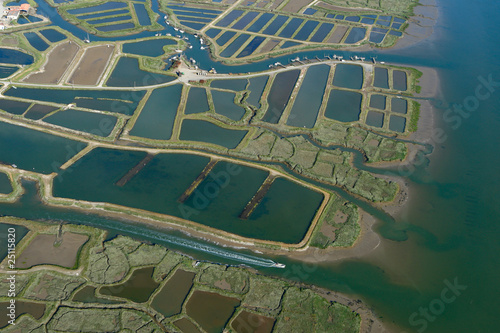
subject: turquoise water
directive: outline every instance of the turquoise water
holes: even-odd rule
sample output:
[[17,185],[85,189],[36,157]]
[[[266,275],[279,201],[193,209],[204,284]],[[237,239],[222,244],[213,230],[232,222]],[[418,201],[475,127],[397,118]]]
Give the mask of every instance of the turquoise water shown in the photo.
[[34,104],[23,117],[34,120],[38,120],[42,118],[52,112],[58,109],[57,107],[49,106],[48,105]]
[[[198,255],[211,262],[218,262],[223,261],[231,264],[238,265],[242,263],[249,265],[271,267],[274,263],[272,260],[256,256],[249,251],[243,251],[235,252],[215,245],[202,240],[196,240],[188,238],[183,234],[177,231],[158,230],[154,228],[141,226],[139,229],[135,222],[124,220],[115,220],[92,214],[82,214],[63,207],[59,208],[44,206],[37,194],[36,183],[28,181],[23,181],[21,185],[25,188],[25,192],[21,197],[19,201],[13,204],[0,203],[0,208],[3,214],[23,217],[29,219],[44,219],[54,221],[62,221],[88,225],[101,228],[106,228],[110,233],[109,239],[118,234],[128,235],[136,239],[142,239],[157,243],[193,256]],[[0,224],[1,227],[6,224]]]
[[166,140],[170,139],[176,115],[182,89],[182,85],[174,85],[154,90],[142,110],[133,128],[130,132],[130,135],[161,140]]
[[333,81],[333,85],[339,87],[353,89],[361,89],[363,82],[363,68],[358,65],[339,64],[335,66],[335,71]]
[[[51,89],[35,88],[17,87],[17,89],[10,88],[2,94],[8,96],[65,104],[75,103],[79,107],[93,109],[103,111],[108,111],[130,115],[134,112],[146,91],[134,91],[132,94],[130,91],[110,90],[87,90],[65,89]],[[143,82],[147,83],[150,78],[148,75]]]
[[247,79],[231,79],[227,80],[213,80],[211,84],[211,87],[216,88],[232,90],[236,91],[240,91],[245,90],[246,87],[248,83]]
[[177,201],[210,160],[206,157],[184,154],[161,154],[157,156],[123,186],[114,184],[122,177],[146,155],[141,152],[132,152],[100,148],[93,151],[55,180],[53,190],[53,196],[99,202],[108,202],[190,219],[205,225],[247,237],[296,243],[302,239],[316,211],[323,199],[322,195],[291,181],[280,178],[275,181],[262,201],[248,220],[242,220],[238,217],[268,175],[267,171],[226,162],[218,162],[209,174],[197,187],[184,203]]
[[[63,164],[86,146],[85,144],[67,139],[36,131],[26,128],[0,122],[0,162],[11,165],[15,164],[21,169],[33,171],[46,174],[59,171],[59,166]],[[27,150],[31,153],[26,154]]]
[[331,119],[343,122],[350,122],[359,120],[359,115],[361,111],[361,106],[362,96],[360,93],[344,90],[332,89],[330,92],[328,102],[325,111],[325,116]]
[[302,240],[309,226],[307,222],[312,220],[323,199],[322,193],[315,192],[302,186],[282,178],[279,178],[274,181],[266,195],[252,213],[248,221],[260,221],[252,225],[254,233],[259,233],[258,238],[272,237],[272,239],[278,239],[286,242],[297,243]]

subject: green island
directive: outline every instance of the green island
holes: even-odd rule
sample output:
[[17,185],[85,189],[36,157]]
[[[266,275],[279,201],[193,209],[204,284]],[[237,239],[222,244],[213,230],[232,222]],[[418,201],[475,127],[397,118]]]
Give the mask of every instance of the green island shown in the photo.
[[[272,255],[331,253],[364,246],[362,236],[370,233],[374,219],[359,207],[360,203],[382,209],[403,204],[407,193],[402,180],[371,171],[371,167],[401,166],[426,146],[419,139],[422,89],[421,80],[432,80],[432,72],[355,55],[337,55],[327,51],[351,51],[392,47],[403,37],[417,1],[263,0],[181,1],[29,1],[31,7],[15,20],[7,19],[0,36],[0,203],[15,205],[25,197],[25,182],[35,182],[39,199],[45,207],[126,220],[162,229],[177,229],[192,237]],[[246,332],[303,332],[314,326],[317,332],[358,332],[370,319],[360,317],[353,304],[339,296],[336,300],[312,287],[260,275],[249,269],[199,262],[159,246],[144,244],[123,236],[105,240],[105,231],[68,223],[61,227],[3,216],[0,221],[26,226],[30,231],[17,247],[21,306],[27,314],[4,331],[81,331],[84,324],[87,332],[119,331]],[[162,296],[177,300],[176,308],[161,301]],[[221,309],[202,307],[204,303],[219,304]],[[173,293],[177,283],[182,294]],[[246,327],[257,320],[259,327]],[[251,67],[267,60],[266,66]],[[52,15],[38,14],[40,8]],[[0,302],[7,301],[1,292]]]

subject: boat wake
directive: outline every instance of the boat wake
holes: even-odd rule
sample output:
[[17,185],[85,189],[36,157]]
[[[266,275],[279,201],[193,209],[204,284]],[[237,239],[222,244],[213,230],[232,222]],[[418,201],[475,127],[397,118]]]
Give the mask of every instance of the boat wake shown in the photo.
[[174,245],[195,250],[222,258],[228,259],[237,263],[254,266],[267,267],[285,268],[284,264],[277,263],[273,260],[247,254],[240,253],[224,249],[207,244],[203,244],[195,241],[157,232],[144,228],[139,231],[133,226],[122,224],[119,227],[115,226],[116,231],[121,231],[131,235],[134,235],[140,237],[147,237],[149,240]]

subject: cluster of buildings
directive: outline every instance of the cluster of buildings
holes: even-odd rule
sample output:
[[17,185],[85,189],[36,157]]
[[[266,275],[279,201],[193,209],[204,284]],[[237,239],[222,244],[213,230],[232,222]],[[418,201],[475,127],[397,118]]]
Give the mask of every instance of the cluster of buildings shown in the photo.
[[8,26],[9,26],[11,21],[17,21],[20,15],[29,15],[32,9],[30,5],[25,3],[18,6],[9,6],[4,8],[2,4],[0,4],[0,30],[4,30]]

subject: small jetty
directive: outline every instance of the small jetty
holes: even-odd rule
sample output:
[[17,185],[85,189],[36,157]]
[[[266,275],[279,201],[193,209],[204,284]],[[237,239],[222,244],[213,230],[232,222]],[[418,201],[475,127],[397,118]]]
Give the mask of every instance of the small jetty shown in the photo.
[[126,184],[138,173],[153,159],[155,155],[153,154],[148,154],[144,159],[139,162],[136,166],[131,169],[119,180],[114,184],[117,186],[122,187]]
[[274,175],[270,174],[262,184],[258,191],[256,193],[253,197],[248,203],[239,216],[239,218],[244,219],[248,219],[248,218],[266,194],[276,178],[276,175]]
[[217,163],[219,161],[212,159],[210,161],[198,176],[183,194],[179,197],[178,201],[182,203],[186,201],[194,191],[199,185],[207,176],[212,170]]

